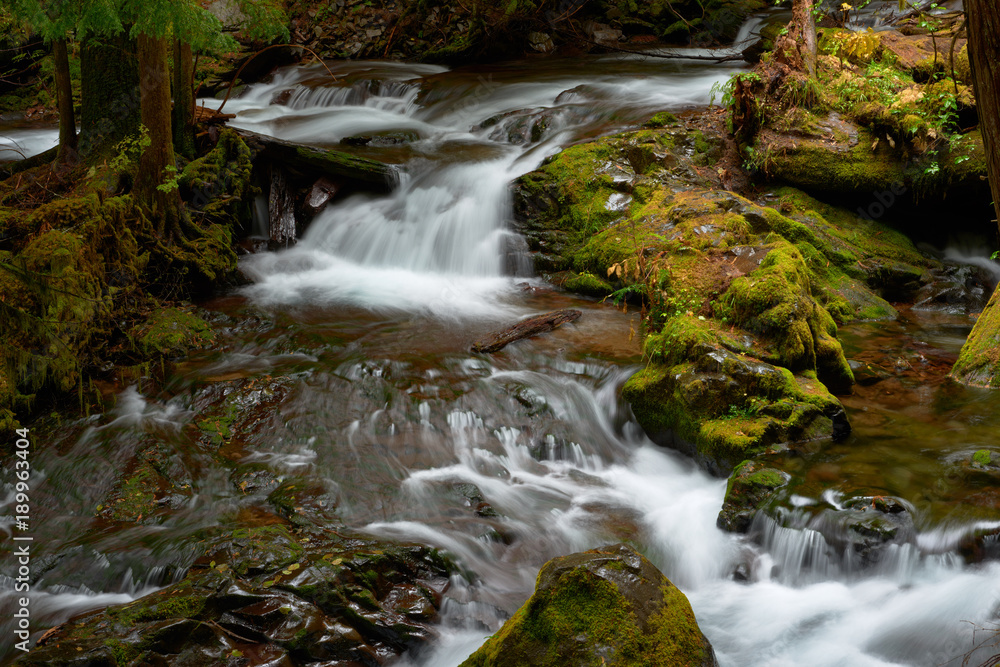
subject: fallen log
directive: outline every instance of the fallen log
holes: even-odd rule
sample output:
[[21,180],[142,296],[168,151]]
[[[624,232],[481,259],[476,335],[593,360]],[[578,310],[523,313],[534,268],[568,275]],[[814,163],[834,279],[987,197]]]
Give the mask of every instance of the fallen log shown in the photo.
[[564,309],[525,319],[499,332],[494,333],[476,342],[472,347],[473,352],[486,353],[495,353],[511,343],[526,338],[551,331],[565,323],[574,321],[580,318],[582,314],[579,310]]
[[399,180],[396,167],[373,160],[338,151],[314,147],[278,139],[246,130],[233,128],[244,140],[256,156],[261,155],[288,168],[306,175],[313,175],[317,172],[339,179],[362,183],[379,190],[391,190]]

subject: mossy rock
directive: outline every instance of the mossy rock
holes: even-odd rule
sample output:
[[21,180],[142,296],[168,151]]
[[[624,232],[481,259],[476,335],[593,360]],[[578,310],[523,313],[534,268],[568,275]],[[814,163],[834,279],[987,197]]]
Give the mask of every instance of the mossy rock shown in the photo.
[[791,478],[788,474],[759,462],[747,460],[735,468],[729,478],[724,503],[717,520],[718,527],[726,531],[744,533],[749,529],[754,517],[774,496],[776,490],[786,485]]
[[599,297],[606,297],[614,291],[614,287],[607,281],[591,273],[581,273],[579,274],[574,274],[562,283],[562,287],[566,290],[590,296]]
[[844,437],[851,429],[842,406],[819,381],[801,376],[794,376],[789,370],[725,348],[735,342],[719,334],[711,324],[689,316],[683,327],[672,321],[660,336],[647,338],[647,354],[651,346],[664,346],[664,351],[652,363],[632,376],[623,387],[623,397],[628,400],[639,423],[654,442],[686,452],[713,474],[726,477],[738,463],[780,444],[826,437]]
[[976,451],[971,458],[971,467],[978,469],[991,469],[1000,468],[1000,455],[987,449]]
[[432,638],[442,592],[455,567],[427,547],[387,542],[329,527],[295,534],[275,516],[256,515],[259,525],[210,529],[200,536],[209,548],[193,564],[183,580],[130,603],[85,613],[56,628],[50,639],[19,659],[18,665],[101,665],[121,667],[131,664],[234,664],[232,636],[240,636],[242,650],[277,664],[327,661],[365,665],[373,654],[392,659]]
[[812,298],[810,273],[800,250],[789,243],[778,243],[768,253],[755,271],[733,281],[729,289],[720,299],[718,314],[733,323],[765,337],[771,342],[770,351],[761,357],[796,372],[815,371],[827,386],[839,392],[848,392],[853,382],[853,376],[836,336],[837,328],[832,316]]
[[188,309],[170,307],[157,310],[142,324],[128,332],[141,354],[147,357],[175,357],[196,349],[208,347],[217,340],[215,333],[209,324]]
[[962,348],[958,359],[950,372],[950,377],[963,384],[977,387],[1000,388],[1000,289],[993,293],[989,302],[977,319],[969,336]]
[[629,546],[619,544],[554,559],[545,564],[539,573],[534,594],[480,649],[462,663],[462,667],[549,666],[644,666],[709,667],[717,664],[712,647],[699,629],[688,599],[646,559]]

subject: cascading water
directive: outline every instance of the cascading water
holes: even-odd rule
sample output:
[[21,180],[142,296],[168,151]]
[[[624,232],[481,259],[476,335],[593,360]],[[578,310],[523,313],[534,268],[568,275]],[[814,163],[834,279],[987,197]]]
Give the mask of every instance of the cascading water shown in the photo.
[[[708,102],[710,87],[733,68],[626,58],[533,63],[471,71],[382,63],[340,63],[332,84],[315,68],[289,69],[226,105],[240,126],[288,139],[328,145],[361,133],[407,134],[409,143],[379,150],[402,167],[399,186],[388,195],[354,195],[328,206],[295,249],[252,257],[245,263],[256,283],[244,293],[283,322],[283,326],[244,334],[233,352],[188,360],[169,391],[154,400],[127,391],[114,414],[96,419],[77,444],[55,443],[33,462],[48,502],[39,522],[38,548],[56,555],[33,589],[53,601],[43,620],[57,624],[76,611],[127,599],[175,579],[192,560],[198,531],[240,511],[245,499],[201,451],[184,446],[183,430],[194,418],[186,387],[227,377],[285,376],[295,387],[256,439],[248,461],[267,464],[284,475],[318,477],[340,500],[335,512],[343,521],[382,536],[416,540],[448,550],[470,577],[455,577],[443,608],[441,636],[422,653],[404,657],[406,665],[457,666],[531,594],[539,567],[550,557],[630,539],[689,596],[700,624],[726,667],[800,665],[877,667],[944,664],[973,647],[970,622],[986,626],[995,619],[1000,598],[1000,563],[967,566],[954,553],[963,536],[987,526],[958,517],[933,517],[918,506],[914,540],[891,548],[876,567],[863,568],[832,546],[807,514],[759,519],[750,541],[715,528],[726,484],[645,439],[617,392],[640,360],[631,317],[609,307],[543,290],[525,290],[504,272],[510,180],[569,143],[640,123],[654,112]],[[140,438],[166,443],[193,489],[170,516],[152,525],[135,524],[76,547],[84,526]],[[558,307],[582,308],[579,323],[485,359],[466,352],[476,335],[518,315]],[[975,426],[937,446],[959,455],[996,431],[995,399],[976,395],[958,408],[936,407],[931,422],[953,430],[961,419]],[[889,494],[900,466],[862,427],[844,447],[878,453]],[[902,440],[894,451],[912,450],[911,431],[926,434],[925,415],[891,414]],[[798,500],[802,508],[838,500],[818,494]]]
[[[629,371],[610,372],[532,359],[535,370],[469,367],[485,384],[517,383],[527,403],[543,407],[560,426],[555,436],[496,412],[494,404],[479,410],[467,401],[421,403],[417,440],[438,448],[437,462],[406,470],[400,493],[416,508],[437,507],[442,488],[472,484],[502,518],[489,520],[500,539],[411,510],[367,526],[377,534],[426,542],[449,550],[479,578],[473,585],[457,582],[444,614],[445,634],[433,651],[410,659],[421,666],[457,664],[502,622],[496,610],[510,612],[530,593],[538,566],[550,557],[625,538],[634,540],[688,595],[723,665],[939,665],[971,648],[968,621],[985,624],[994,616],[999,590],[996,563],[969,570],[954,553],[922,549],[915,544],[893,545],[875,568],[861,569],[850,551],[838,554],[821,532],[760,519],[755,543],[741,543],[714,528],[724,485],[647,442],[614,396]],[[295,112],[254,105],[292,82],[281,77],[246,100],[239,121],[287,139],[313,135],[328,141],[358,130],[363,115],[369,131],[416,131],[400,188],[386,198],[354,197],[325,210],[296,250],[250,261],[257,283],[249,294],[269,304],[308,302],[397,309],[448,318],[458,315],[488,317],[527,305],[501,276],[500,251],[508,205],[507,182],[568,143],[626,125],[661,109],[706,102],[710,85],[730,73],[723,67],[684,67],[617,58],[591,61],[587,78],[542,68],[524,75],[512,69],[454,79],[450,73],[393,70],[405,83],[356,82],[337,95],[325,87],[293,93]],[[524,130],[542,116],[548,121],[540,138]],[[258,115],[269,119],[263,128],[251,124]]]

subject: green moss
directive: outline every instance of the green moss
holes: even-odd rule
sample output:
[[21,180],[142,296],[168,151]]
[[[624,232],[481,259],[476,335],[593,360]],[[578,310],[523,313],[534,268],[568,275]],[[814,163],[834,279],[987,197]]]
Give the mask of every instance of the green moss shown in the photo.
[[107,613],[109,617],[116,622],[127,627],[131,627],[138,623],[170,619],[189,618],[197,618],[205,608],[206,600],[202,595],[191,594],[191,588],[183,588],[159,592],[122,606],[109,608]]
[[993,293],[989,302],[977,319],[970,334],[960,352],[959,357],[951,371],[951,377],[961,383],[973,386],[999,388],[1000,384],[1000,289]]
[[116,665],[121,666],[129,665],[141,652],[134,644],[115,639],[108,639],[104,641],[104,645],[108,647],[114,660]]
[[582,273],[575,275],[562,284],[563,287],[567,290],[587,295],[601,297],[606,296],[614,291],[614,289],[611,284],[591,273]]
[[197,348],[207,347],[215,341],[215,333],[205,321],[187,310],[176,308],[163,308],[154,312],[146,322],[130,331],[130,336],[135,342],[142,354],[149,356],[175,356]]
[[[705,643],[686,597],[669,583],[660,587],[663,601],[658,610],[642,622],[630,602],[613,583],[597,576],[582,566],[561,573],[556,584],[550,588],[536,591],[530,600],[472,656],[463,663],[463,667],[483,667],[499,665],[563,666],[570,660],[573,665],[644,666],[700,666],[705,658]],[[565,655],[569,644],[573,646],[573,656]]]
[[217,145],[204,156],[190,162],[182,171],[178,180],[183,197],[195,209],[201,211],[206,220],[238,229],[253,216],[250,209],[254,195],[258,193],[252,181],[252,152],[233,129],[226,128],[221,131]]
[[676,125],[679,122],[675,115],[668,111],[664,111],[656,114],[644,123],[644,127],[653,128],[662,128],[668,126]]
[[972,462],[981,466],[986,466],[990,465],[992,458],[991,452],[988,450],[979,450],[973,454],[972,458]]

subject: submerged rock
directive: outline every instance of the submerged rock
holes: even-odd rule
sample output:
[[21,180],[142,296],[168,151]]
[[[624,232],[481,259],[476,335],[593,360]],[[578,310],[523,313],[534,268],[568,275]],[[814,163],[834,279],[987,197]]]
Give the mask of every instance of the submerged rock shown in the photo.
[[712,647],[699,629],[687,598],[646,559],[629,546],[619,544],[554,559],[543,566],[538,576],[535,593],[484,645],[463,663],[461,667],[547,666],[572,667],[588,665],[670,667],[710,667],[717,664]]

